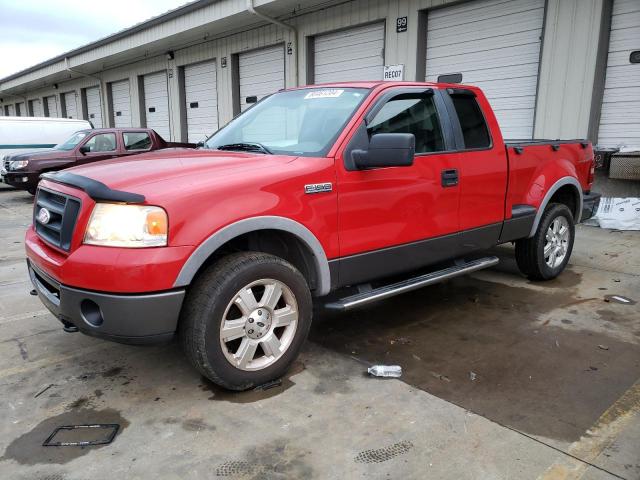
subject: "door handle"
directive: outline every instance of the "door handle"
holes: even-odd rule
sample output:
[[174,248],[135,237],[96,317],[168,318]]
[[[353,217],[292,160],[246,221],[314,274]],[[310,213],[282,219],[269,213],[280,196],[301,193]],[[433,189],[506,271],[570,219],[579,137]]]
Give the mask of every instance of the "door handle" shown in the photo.
[[459,182],[458,169],[448,169],[442,171],[441,176],[441,183],[442,187],[450,187],[457,186]]

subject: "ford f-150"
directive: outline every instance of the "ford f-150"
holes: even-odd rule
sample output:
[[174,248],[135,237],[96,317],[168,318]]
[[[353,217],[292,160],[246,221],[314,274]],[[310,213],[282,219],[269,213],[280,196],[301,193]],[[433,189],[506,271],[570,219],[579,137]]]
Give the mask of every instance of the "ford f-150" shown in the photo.
[[190,362],[206,377],[228,389],[244,390],[282,376],[298,354],[311,325],[313,297],[326,308],[342,311],[497,264],[498,258],[481,252],[500,243],[515,242],[515,256],[521,272],[533,280],[549,280],[562,273],[572,253],[575,223],[592,216],[600,196],[591,192],[594,168],[592,145],[586,140],[503,140],[496,118],[484,94],[477,87],[454,84],[398,82],[356,82],[294,88],[264,98],[210,137],[200,150],[166,150],[44,174],[36,194],[32,225],[25,234],[29,274],[39,297],[67,329],[121,342],[154,343],[178,337]]

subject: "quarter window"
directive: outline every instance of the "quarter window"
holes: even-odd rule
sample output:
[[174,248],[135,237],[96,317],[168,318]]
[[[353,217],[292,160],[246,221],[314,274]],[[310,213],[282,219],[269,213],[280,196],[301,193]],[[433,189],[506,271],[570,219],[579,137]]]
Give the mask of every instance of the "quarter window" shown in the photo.
[[123,135],[125,150],[147,150],[151,148],[151,140],[149,134],[146,132],[124,132]]
[[84,144],[85,147],[89,147],[89,152],[105,152],[114,151],[116,148],[116,139],[115,134],[111,133],[105,134],[98,134],[94,136],[90,139]]
[[486,123],[484,117],[475,97],[459,95],[452,95],[451,97],[457,114],[462,131],[465,147],[466,149],[487,148],[491,145],[491,141]]
[[429,153],[445,150],[443,135],[434,101],[433,95],[417,94],[401,94],[394,97],[386,103],[367,126],[369,135],[380,133],[410,133],[414,135],[416,140],[416,153]]

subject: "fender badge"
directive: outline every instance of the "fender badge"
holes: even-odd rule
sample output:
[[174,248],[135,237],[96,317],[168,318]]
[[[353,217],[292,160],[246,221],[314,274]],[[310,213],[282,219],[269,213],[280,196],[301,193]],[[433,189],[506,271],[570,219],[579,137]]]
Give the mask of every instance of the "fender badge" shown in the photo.
[[304,190],[306,194],[310,194],[326,192],[331,192],[333,188],[332,183],[326,182],[328,183],[309,184],[305,185]]
[[37,218],[38,221],[42,224],[48,224],[51,218],[50,212],[45,208],[41,208],[38,213]]

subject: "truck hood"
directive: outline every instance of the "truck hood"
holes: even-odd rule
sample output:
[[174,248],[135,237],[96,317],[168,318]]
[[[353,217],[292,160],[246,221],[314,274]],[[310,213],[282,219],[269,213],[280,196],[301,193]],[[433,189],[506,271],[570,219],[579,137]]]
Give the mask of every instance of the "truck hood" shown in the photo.
[[58,158],[62,156],[65,156],[71,152],[69,152],[51,149],[40,149],[42,150],[37,150],[6,155],[5,158],[7,160],[15,161],[20,160],[46,160]]
[[102,182],[113,189],[155,196],[165,191],[174,191],[189,187],[190,184],[198,184],[207,179],[218,181],[233,175],[249,176],[257,171],[292,162],[297,157],[211,150],[168,149],[129,157],[99,162],[84,166],[75,167],[64,170]]

